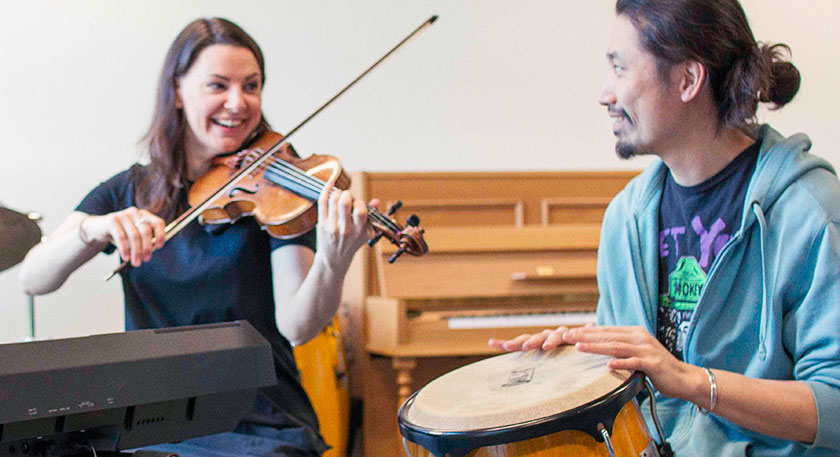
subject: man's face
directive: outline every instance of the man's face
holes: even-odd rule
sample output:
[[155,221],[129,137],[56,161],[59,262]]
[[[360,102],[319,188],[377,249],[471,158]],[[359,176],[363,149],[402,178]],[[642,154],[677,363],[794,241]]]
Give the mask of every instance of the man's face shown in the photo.
[[639,35],[632,23],[626,16],[619,16],[614,26],[607,56],[611,70],[599,98],[599,103],[607,107],[609,115],[614,119],[613,132],[617,138],[616,151],[621,158],[628,158],[640,154],[652,154],[661,155],[667,148],[668,143],[672,138],[671,129],[675,127],[674,110],[678,108],[679,95],[672,87],[676,85],[659,77],[654,57],[642,47]]

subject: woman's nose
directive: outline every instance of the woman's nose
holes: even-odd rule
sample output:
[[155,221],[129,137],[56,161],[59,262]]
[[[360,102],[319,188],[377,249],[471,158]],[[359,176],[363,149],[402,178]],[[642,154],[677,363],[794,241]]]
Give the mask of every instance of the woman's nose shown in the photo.
[[238,112],[243,110],[246,106],[245,99],[240,89],[236,87],[231,87],[228,91],[226,100],[224,106],[226,109],[232,112]]

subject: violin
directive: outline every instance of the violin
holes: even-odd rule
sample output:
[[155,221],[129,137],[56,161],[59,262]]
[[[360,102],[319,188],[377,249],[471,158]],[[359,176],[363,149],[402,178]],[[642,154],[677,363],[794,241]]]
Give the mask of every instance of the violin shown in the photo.
[[[262,133],[243,150],[233,155],[214,159],[211,169],[194,183],[188,195],[190,209],[166,226],[166,242],[196,218],[207,224],[232,223],[245,216],[253,216],[271,235],[282,239],[293,238],[312,229],[317,222],[317,210],[315,204],[322,189],[329,184],[334,184],[333,192],[349,188],[350,180],[343,171],[338,160],[329,156],[314,155],[302,160],[287,141],[292,135],[418,33],[436,21],[436,14],[425,21],[384,55],[285,135],[270,131]],[[376,234],[368,243],[371,247],[384,236],[399,247],[388,260],[392,264],[403,252],[418,257],[429,251],[423,237],[424,229],[419,226],[419,219],[415,214],[408,218],[404,228],[391,217],[402,204],[397,201],[385,215],[373,207],[368,207],[368,219]],[[125,261],[104,279],[109,279],[129,265],[129,261]]]
[[[323,188],[330,184],[334,185],[333,193],[350,187],[350,180],[335,157],[324,155],[314,155],[302,160],[290,144],[285,142],[285,137],[276,132],[268,131],[257,137],[246,149],[235,154],[214,159],[210,170],[200,177],[191,187],[188,197],[190,207],[197,207],[207,200],[213,202],[200,214],[199,221],[203,224],[216,224],[233,223],[245,216],[253,216],[271,236],[281,239],[294,238],[313,229],[317,221],[317,209],[315,204]],[[368,242],[371,247],[384,236],[399,248],[388,260],[392,264],[403,252],[418,257],[429,251],[423,236],[424,230],[419,224],[419,218],[415,215],[409,217],[404,228],[391,217],[402,204],[397,201],[385,215],[373,207],[368,207],[368,220],[377,235]],[[219,196],[214,195],[239,173],[243,175],[230,190]],[[255,164],[264,155],[264,161]],[[264,152],[276,149],[272,154]],[[250,168],[254,171],[242,172]]]

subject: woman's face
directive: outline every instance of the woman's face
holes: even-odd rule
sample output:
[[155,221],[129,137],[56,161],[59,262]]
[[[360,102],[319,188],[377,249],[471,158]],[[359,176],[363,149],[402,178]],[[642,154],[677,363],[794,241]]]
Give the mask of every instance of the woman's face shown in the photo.
[[258,63],[252,52],[246,48],[227,44],[214,44],[202,50],[186,74],[176,79],[176,107],[182,111],[188,127],[185,134],[185,147],[188,158],[200,161],[208,161],[219,155],[237,150],[250,133],[259,125],[261,118],[261,83],[262,77]]

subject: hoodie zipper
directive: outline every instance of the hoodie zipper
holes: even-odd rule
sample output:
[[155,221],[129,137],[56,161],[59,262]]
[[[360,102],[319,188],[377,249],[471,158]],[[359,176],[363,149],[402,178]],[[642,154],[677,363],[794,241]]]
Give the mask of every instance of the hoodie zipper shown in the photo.
[[706,283],[704,285],[691,317],[683,348],[683,353],[686,363],[696,364],[695,361],[689,361],[687,358],[689,354],[687,349],[693,336],[696,325],[696,317],[701,309],[706,293],[710,288],[717,276],[718,265],[725,260],[728,254],[731,250],[733,246],[741,241],[743,236],[743,227],[736,232],[724,246],[715,258],[709,270]]

